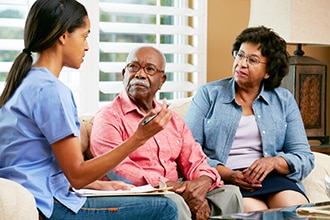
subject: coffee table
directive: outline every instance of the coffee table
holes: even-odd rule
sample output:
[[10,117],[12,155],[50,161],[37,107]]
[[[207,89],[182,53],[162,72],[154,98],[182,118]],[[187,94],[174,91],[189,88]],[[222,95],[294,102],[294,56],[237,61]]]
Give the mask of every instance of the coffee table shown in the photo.
[[[284,208],[274,209],[270,209],[263,211],[251,212],[231,214],[227,215],[219,216],[213,216],[208,219],[210,220],[216,220],[220,219],[233,220],[317,220],[330,219],[330,215],[326,215],[314,214],[305,215],[297,214],[296,209],[302,207],[313,207],[330,206],[330,201],[325,201],[327,202],[313,203],[307,204],[288,207]],[[329,210],[330,212],[330,207]]]

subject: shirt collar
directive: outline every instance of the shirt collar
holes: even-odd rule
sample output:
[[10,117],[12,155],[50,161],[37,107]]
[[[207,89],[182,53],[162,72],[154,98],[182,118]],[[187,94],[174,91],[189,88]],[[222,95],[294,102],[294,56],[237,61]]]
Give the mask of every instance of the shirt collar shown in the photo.
[[[230,83],[225,86],[225,90],[228,91],[230,91],[229,96],[223,96],[223,102],[226,103],[230,103],[235,101],[235,82],[234,78],[231,78],[230,81]],[[269,104],[270,95],[268,94],[270,93],[265,90],[264,89],[264,84],[262,84],[261,90],[257,98],[255,99],[257,100],[259,99],[265,101],[265,103]]]
[[[141,111],[139,109],[135,103],[130,99],[125,90],[122,90],[119,95],[120,100],[121,102],[122,110],[125,115],[131,112],[135,111],[142,116],[146,115]],[[158,106],[160,105],[154,98],[153,100],[153,104],[154,106]]]

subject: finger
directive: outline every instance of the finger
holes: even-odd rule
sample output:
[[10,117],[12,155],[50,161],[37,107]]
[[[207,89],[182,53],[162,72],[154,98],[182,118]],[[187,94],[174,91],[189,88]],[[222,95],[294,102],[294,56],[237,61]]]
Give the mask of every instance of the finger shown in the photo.
[[180,186],[175,189],[175,192],[179,194],[181,194],[185,191],[186,187],[185,184],[181,184]]
[[244,190],[248,192],[253,192],[257,190],[258,189],[250,187],[248,188],[241,188]]
[[196,211],[195,214],[196,212],[196,219],[208,219],[208,218],[210,215],[210,208],[208,204],[207,200],[204,200],[200,206]]
[[136,186],[129,184],[128,184],[124,182],[120,181],[106,181],[110,183],[108,184],[113,186],[112,187],[116,190],[120,189],[123,190],[130,189]]
[[162,109],[167,109],[169,105],[167,104],[167,100],[165,97],[162,102]]
[[245,176],[249,183],[254,183],[261,177],[264,172],[264,168],[263,165],[258,163],[258,165],[254,165],[253,167],[249,167],[249,172],[245,174]]
[[262,176],[256,181],[256,183],[260,183],[261,185],[261,183],[266,177],[269,173],[270,172],[264,172]]

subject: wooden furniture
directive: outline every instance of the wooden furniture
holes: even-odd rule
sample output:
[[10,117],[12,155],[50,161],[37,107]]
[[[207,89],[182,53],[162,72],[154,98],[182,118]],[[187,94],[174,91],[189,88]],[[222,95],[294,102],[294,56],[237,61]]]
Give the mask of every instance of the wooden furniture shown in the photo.
[[311,146],[311,150],[315,152],[326,153],[324,154],[330,155],[330,144],[322,144],[318,146]]
[[290,62],[289,73],[283,80],[281,86],[291,91],[295,98],[300,109],[307,135],[309,140],[319,140],[323,144],[329,144],[329,136],[326,135],[326,89],[327,67],[325,64],[320,61],[308,56],[303,56],[304,53],[301,49],[301,45],[298,45],[294,56],[290,56]]

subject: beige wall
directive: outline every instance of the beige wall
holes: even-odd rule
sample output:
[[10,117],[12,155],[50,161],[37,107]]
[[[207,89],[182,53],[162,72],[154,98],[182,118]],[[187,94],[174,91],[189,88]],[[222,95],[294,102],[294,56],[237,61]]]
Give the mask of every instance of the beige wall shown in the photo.
[[[235,37],[244,29],[248,26],[249,17],[250,1],[248,0],[208,0],[208,30],[207,75],[207,82],[231,76],[233,59],[231,55],[231,50]],[[303,46],[303,48],[305,55],[313,57],[327,64],[329,73],[330,66],[330,47],[323,47]],[[330,115],[326,114],[327,134],[328,136],[330,133]],[[327,87],[327,109],[330,110],[330,86]],[[288,51],[291,55],[295,49],[295,46],[288,46]],[[329,85],[330,81],[330,73],[328,77],[326,85]]]

